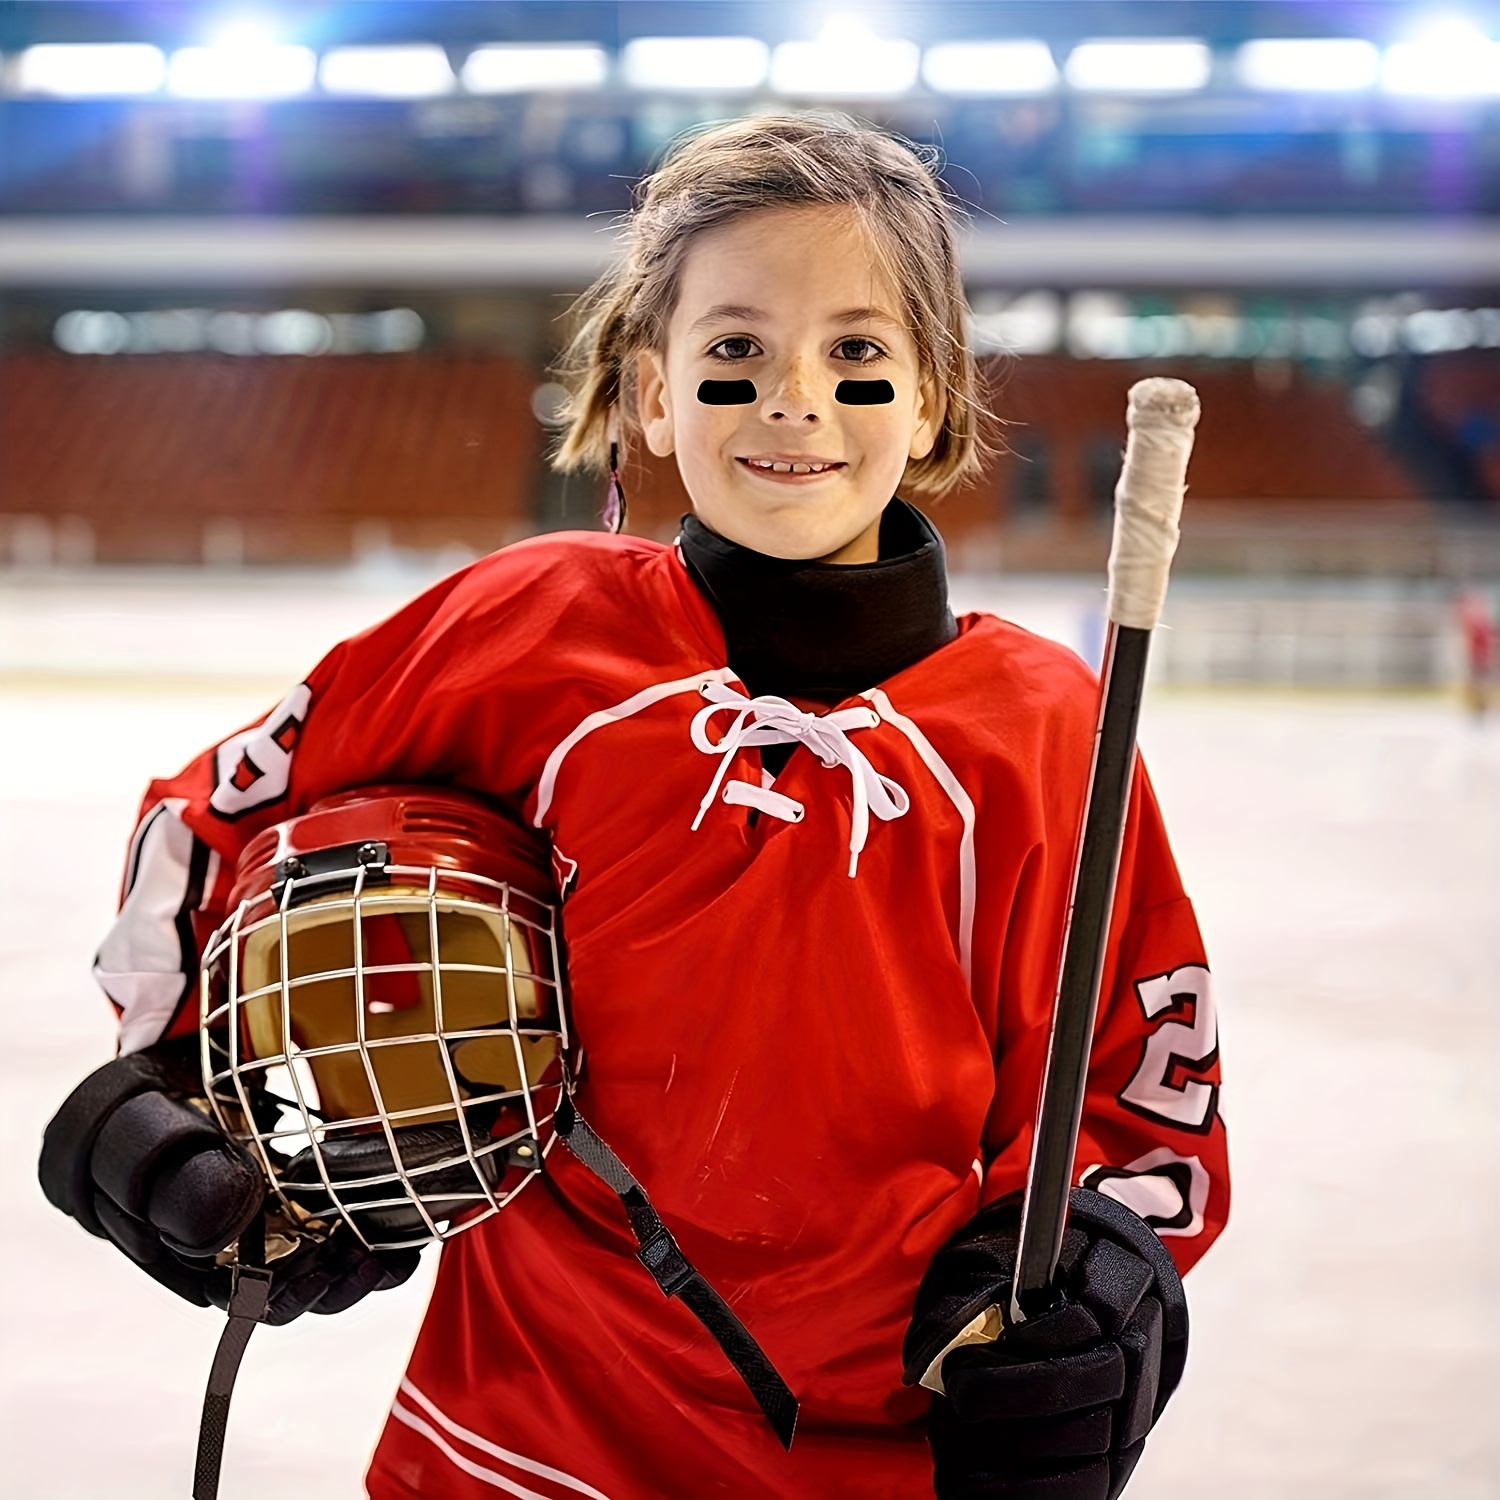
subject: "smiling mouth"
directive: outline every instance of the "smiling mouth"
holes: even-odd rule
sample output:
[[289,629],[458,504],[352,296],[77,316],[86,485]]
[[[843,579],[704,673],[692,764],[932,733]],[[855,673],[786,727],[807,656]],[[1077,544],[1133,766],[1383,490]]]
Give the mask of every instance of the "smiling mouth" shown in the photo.
[[750,458],[740,458],[736,461],[758,473],[792,475],[815,475],[837,471],[847,466],[840,461],[805,461]]

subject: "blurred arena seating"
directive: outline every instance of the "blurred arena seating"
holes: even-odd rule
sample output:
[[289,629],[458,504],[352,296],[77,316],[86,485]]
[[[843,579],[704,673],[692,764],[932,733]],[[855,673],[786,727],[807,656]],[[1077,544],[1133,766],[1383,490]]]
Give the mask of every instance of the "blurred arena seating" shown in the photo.
[[[928,149],[974,218],[964,262],[990,381],[996,454],[982,481],[933,508],[961,571],[1093,572],[1103,560],[1127,386],[1145,373],[1178,374],[1198,384],[1204,403],[1180,573],[1468,580],[1500,573],[1500,38],[1500,15],[1441,16],[1421,0],[1187,3],[888,4],[855,18],[793,4],[395,0],[279,5],[255,18],[203,3],[90,5],[39,0],[0,9],[0,568],[79,564],[339,564],[381,553],[483,552],[532,531],[597,524],[600,483],[547,471],[557,394],[547,381],[568,300],[608,259],[610,225],[635,180],[681,130],[748,111],[836,107],[894,128]],[[626,468],[633,530],[668,538],[687,503],[672,466],[635,453]]]
[[[1292,363],[1194,363],[1151,367],[1190,380],[1199,391],[1204,408],[1192,461],[1193,502],[1233,502],[1252,498],[1290,503],[1324,500],[1396,501],[1417,499],[1419,491],[1389,452],[1349,412],[1347,391],[1340,380],[1320,377]],[[1054,504],[1065,515],[1095,514],[1109,509],[1119,465],[1122,388],[1148,370],[1113,363],[1049,357],[1018,360],[997,372],[995,406],[1011,444],[1020,454],[1040,438],[1049,454]],[[1026,487],[1013,463],[1001,467],[1009,488],[1007,510],[1017,510]]]
[[[530,511],[543,437],[529,409],[531,373],[512,359],[435,353],[351,357],[333,361],[170,355],[113,360],[34,352],[0,361],[0,475],[16,551],[17,516],[33,550],[45,552],[50,530],[58,562],[88,554],[97,562],[340,563],[384,545],[425,551],[455,546],[487,552],[535,529]],[[58,413],[66,413],[71,439],[59,442]]]
[[1428,362],[1419,379],[1419,401],[1429,418],[1459,451],[1471,458],[1478,483],[1487,499],[1500,505],[1500,374],[1495,357],[1469,351],[1437,356]]
[[[572,505],[547,516],[536,509],[535,494],[562,483],[543,474],[547,434],[530,410],[538,374],[514,358],[430,352],[317,360],[186,355],[77,357],[44,350],[0,359],[0,473],[15,553],[17,516],[34,540],[51,527],[56,549],[102,562],[343,562],[383,545],[423,551],[453,545],[484,552],[548,524],[593,525],[587,478],[571,481]],[[1039,356],[989,365],[997,453],[983,481],[933,507],[957,566],[1097,567],[1118,469],[1122,391],[1145,367]],[[1344,386],[1287,366],[1166,366],[1198,386],[1205,410],[1193,463],[1194,525],[1256,525],[1310,515],[1417,520],[1429,513],[1417,486],[1387,449],[1350,415]],[[635,530],[669,537],[688,503],[671,467],[638,453],[626,475]],[[1471,393],[1459,370],[1429,388],[1462,422]],[[60,443],[54,417],[66,411],[74,440]]]

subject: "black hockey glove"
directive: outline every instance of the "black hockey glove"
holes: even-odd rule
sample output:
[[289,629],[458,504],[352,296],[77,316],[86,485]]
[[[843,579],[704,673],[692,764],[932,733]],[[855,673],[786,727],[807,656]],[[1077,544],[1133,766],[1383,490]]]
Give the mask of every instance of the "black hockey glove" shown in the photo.
[[[946,1396],[934,1396],[929,1425],[938,1500],[1006,1497],[1010,1500],[1112,1500],[1121,1493],[1143,1449],[1145,1438],[1181,1378],[1187,1349],[1188,1317],[1182,1285],[1171,1256],[1144,1221],[1117,1201],[1087,1189],[1073,1189],[1059,1270],[1064,1296],[1053,1310],[1007,1328],[995,1342],[962,1346],[944,1357],[942,1373]],[[1008,1310],[1019,1236],[1020,1196],[1016,1194],[986,1209],[938,1253],[922,1283],[903,1351],[906,1383],[917,1384],[941,1351],[973,1320],[992,1305]]]
[[[250,1227],[262,1210],[268,1190],[260,1167],[205,1114],[185,1101],[201,1091],[193,1043],[168,1043],[114,1060],[94,1072],[74,1089],[45,1130],[38,1174],[47,1199],[91,1233],[109,1240],[155,1279],[195,1305],[227,1307],[232,1273],[213,1259]],[[401,1284],[417,1266],[418,1251],[372,1253],[342,1227],[324,1242],[305,1241],[274,1263],[268,1322],[283,1324],[305,1312],[342,1312],[369,1292]]]

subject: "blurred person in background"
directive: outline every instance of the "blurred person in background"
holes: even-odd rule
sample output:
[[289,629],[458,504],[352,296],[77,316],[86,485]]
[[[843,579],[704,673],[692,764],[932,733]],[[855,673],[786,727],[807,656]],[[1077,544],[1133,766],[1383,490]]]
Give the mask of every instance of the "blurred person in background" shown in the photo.
[[1489,596],[1480,590],[1469,590],[1460,596],[1458,607],[1459,623],[1463,639],[1465,668],[1464,695],[1467,705],[1477,718],[1483,718],[1489,709],[1494,689],[1496,646],[1496,626]]

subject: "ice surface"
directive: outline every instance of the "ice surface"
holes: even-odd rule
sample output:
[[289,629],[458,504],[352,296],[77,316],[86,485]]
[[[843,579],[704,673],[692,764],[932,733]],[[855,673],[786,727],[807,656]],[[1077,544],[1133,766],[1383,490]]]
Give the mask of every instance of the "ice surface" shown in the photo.
[[[1128,1493],[1136,1500],[1337,1500],[1352,1496],[1468,1500],[1500,1494],[1500,1439],[1496,1439],[1496,1008],[1500,995],[1500,724],[1475,725],[1447,698],[1158,693],[1148,701],[1142,737],[1218,981],[1237,1194],[1231,1230],[1188,1281],[1196,1332],[1188,1375]],[[70,1086],[110,1054],[111,1017],[88,977],[89,958],[112,912],[121,858],[143,782],[271,705],[328,642],[389,609],[412,585],[400,579],[171,584],[141,580],[7,589],[0,615],[0,1121],[0,1493],[24,1497],[152,1500],[189,1491],[198,1405],[221,1318],[182,1305],[44,1204],[33,1175],[39,1131]],[[426,1278],[340,1316],[259,1332],[248,1350],[229,1430],[224,1499],[306,1494],[352,1500],[420,1316]],[[1087,649],[1097,590],[998,585],[1021,621]]]

